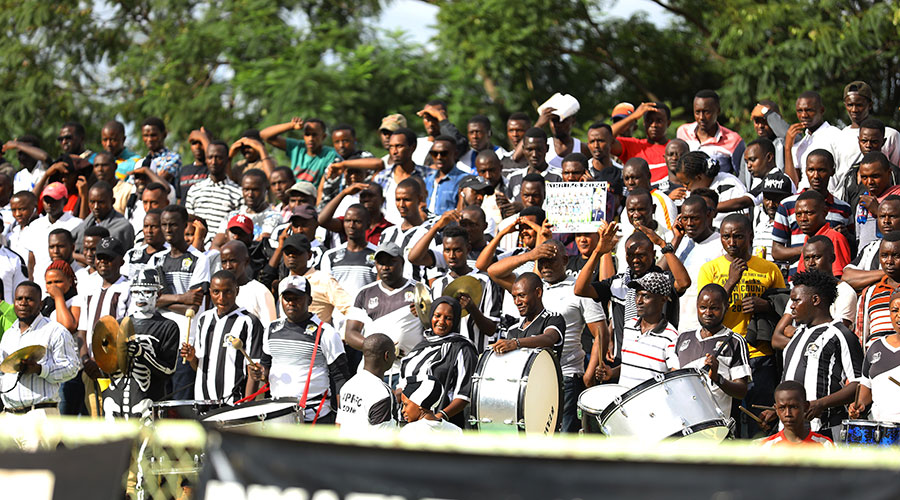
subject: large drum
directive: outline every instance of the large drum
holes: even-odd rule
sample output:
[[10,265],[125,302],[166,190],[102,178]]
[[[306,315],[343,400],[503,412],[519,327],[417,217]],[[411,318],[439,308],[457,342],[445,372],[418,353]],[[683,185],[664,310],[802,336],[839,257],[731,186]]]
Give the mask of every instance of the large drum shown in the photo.
[[559,414],[562,407],[562,378],[558,361],[550,350],[524,348],[498,355],[490,350],[484,352],[480,357],[473,380],[472,409],[469,423],[477,430],[495,432],[523,432],[527,435],[550,435],[556,431],[561,420]]
[[202,421],[223,428],[229,428],[251,426],[260,426],[265,427],[266,424],[275,423],[302,424],[304,420],[304,411],[298,407],[299,400],[295,398],[280,398],[276,399],[254,401],[231,407],[225,407],[212,411],[205,415]]
[[205,414],[213,410],[221,407],[223,403],[216,400],[169,400],[167,401],[160,401],[153,403],[152,408],[151,420],[155,422],[164,419],[199,419]]
[[582,424],[582,432],[585,433],[597,434],[602,433],[598,417],[606,407],[619,397],[629,390],[627,386],[616,384],[604,384],[591,387],[582,392],[579,396],[577,405],[578,407],[578,416]]
[[696,369],[681,369],[656,376],[631,389],[615,399],[599,416],[600,428],[604,434],[615,437],[628,436],[655,443],[668,438],[685,439],[684,438],[721,441],[730,434],[733,423],[718,406],[700,371]]

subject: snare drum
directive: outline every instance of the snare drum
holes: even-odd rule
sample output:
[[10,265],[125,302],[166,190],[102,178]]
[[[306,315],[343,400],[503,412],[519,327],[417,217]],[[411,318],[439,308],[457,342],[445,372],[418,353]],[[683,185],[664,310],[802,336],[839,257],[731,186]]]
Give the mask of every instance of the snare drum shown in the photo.
[[562,378],[558,361],[550,350],[522,348],[499,355],[488,349],[480,357],[473,380],[472,399],[473,403],[469,423],[475,429],[494,432],[523,432],[527,435],[537,434],[550,435],[556,432],[561,421],[559,414],[562,407]]
[[687,438],[704,440],[721,441],[730,434],[733,420],[727,417],[718,406],[713,395],[704,380],[704,375],[696,369],[682,369],[661,374],[636,386],[618,397],[602,411],[599,417],[601,431],[608,436],[628,436],[651,442],[657,442],[668,438],[679,439]]
[[200,421],[215,425],[221,428],[229,428],[255,425],[264,427],[266,424],[273,423],[302,424],[304,420],[304,411],[298,407],[299,400],[295,398],[280,398],[276,399],[247,402],[233,407],[225,407],[209,412]]
[[171,400],[155,402],[152,406],[151,420],[155,422],[164,419],[199,419],[205,414],[222,406],[222,402],[215,400]]
[[605,384],[591,387],[582,392],[579,396],[577,405],[578,407],[578,417],[582,423],[582,433],[601,434],[600,424],[598,418],[603,410],[618,397],[628,391],[628,387],[623,385],[613,384]]
[[854,444],[875,445],[879,443],[879,423],[874,421],[860,420],[843,420],[840,433],[840,441],[845,444]]

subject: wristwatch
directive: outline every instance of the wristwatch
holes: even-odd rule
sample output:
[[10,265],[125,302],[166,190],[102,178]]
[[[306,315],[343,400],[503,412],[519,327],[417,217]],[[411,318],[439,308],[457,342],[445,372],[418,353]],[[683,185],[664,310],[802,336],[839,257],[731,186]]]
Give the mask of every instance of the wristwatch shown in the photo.
[[661,254],[673,253],[675,250],[671,243],[666,243],[661,249]]

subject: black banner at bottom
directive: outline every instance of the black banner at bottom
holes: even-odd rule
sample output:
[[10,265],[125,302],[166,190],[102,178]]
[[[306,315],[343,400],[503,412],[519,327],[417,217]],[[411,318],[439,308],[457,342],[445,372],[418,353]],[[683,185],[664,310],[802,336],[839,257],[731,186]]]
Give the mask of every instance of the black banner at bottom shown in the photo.
[[896,498],[900,475],[899,470],[775,465],[743,465],[719,463],[686,463],[606,459],[577,459],[495,455],[473,453],[418,451],[406,449],[357,446],[335,443],[285,440],[223,431],[211,439],[198,493],[200,497],[212,500],[223,498],[235,499],[274,498],[314,500],[436,499],[521,500],[612,498],[672,499],[827,498]]

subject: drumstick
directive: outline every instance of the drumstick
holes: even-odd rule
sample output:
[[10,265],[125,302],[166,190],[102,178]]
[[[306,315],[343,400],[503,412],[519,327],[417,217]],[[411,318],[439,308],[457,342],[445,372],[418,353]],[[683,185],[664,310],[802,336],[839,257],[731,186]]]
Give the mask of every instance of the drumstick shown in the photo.
[[[891,376],[888,377],[890,381],[899,386],[900,386],[900,382]],[[857,395],[859,389],[857,387]]]
[[775,408],[772,406],[768,406],[752,404],[752,408],[764,410],[768,410],[775,411]]
[[[192,318],[193,318],[195,313],[193,309],[190,308],[185,311],[185,315],[188,319],[187,328],[187,334],[186,343],[191,344],[190,338],[191,334],[190,330]],[[182,358],[182,364],[186,364],[186,356]]]
[[752,419],[757,422],[760,426],[764,425],[763,421],[751,412],[742,406],[738,406],[739,411],[740,410]]
[[233,347],[241,352],[247,360],[251,365],[255,364],[254,362],[246,352],[244,349],[242,340],[233,336],[229,339]]

